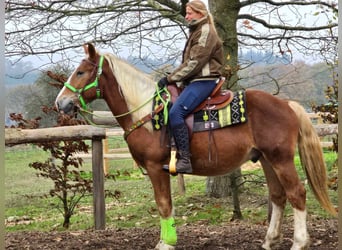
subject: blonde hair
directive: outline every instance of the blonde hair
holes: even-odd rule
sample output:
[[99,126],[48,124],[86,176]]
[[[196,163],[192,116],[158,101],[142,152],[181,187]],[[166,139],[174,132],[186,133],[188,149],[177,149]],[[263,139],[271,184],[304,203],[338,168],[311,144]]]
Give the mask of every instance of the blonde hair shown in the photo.
[[200,0],[192,0],[187,3],[186,6],[189,7],[196,12],[201,13],[204,17],[208,17],[208,20],[211,27],[216,34],[217,34],[217,31],[214,22],[214,20],[211,14],[207,9],[205,4]]

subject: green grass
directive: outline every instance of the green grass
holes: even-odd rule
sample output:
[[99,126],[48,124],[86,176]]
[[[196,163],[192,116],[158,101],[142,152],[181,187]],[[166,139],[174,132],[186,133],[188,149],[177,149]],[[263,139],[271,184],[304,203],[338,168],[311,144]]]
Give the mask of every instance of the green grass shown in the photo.
[[[38,196],[47,193],[52,186],[52,182],[36,176],[35,170],[28,167],[29,163],[36,161],[45,161],[49,154],[33,146],[21,146],[6,149],[5,158],[5,168],[6,172],[5,181],[5,217],[17,222],[6,223],[6,231],[29,230],[49,231],[54,230],[63,230],[62,225],[63,219],[61,213],[57,209],[58,200],[50,197],[42,199],[37,197],[27,197],[27,195]],[[121,195],[117,198],[106,197],[106,224],[107,228],[150,227],[159,225],[159,215],[155,204],[152,187],[148,177],[144,176],[139,169],[133,167],[133,160],[110,160],[110,172],[116,176],[116,180],[106,179],[104,187],[112,192],[116,191]],[[229,223],[233,213],[232,201],[230,197],[217,199],[207,197],[205,192],[206,188],[206,177],[191,176],[185,175],[186,195],[180,195],[178,191],[177,177],[172,177],[172,191],[177,225],[202,221],[213,224]],[[263,223],[267,217],[267,189],[264,184],[264,176],[260,168],[242,172],[249,176],[249,182],[245,183],[242,194],[240,195],[242,212],[245,220],[255,223]],[[81,201],[76,209],[75,213],[71,218],[70,230],[82,230],[94,227],[93,217],[92,196],[88,196]],[[310,191],[307,191],[307,204],[309,213],[324,218],[330,218],[320,207]],[[336,159],[336,153],[326,152],[325,157],[328,169],[333,169],[333,164]],[[297,156],[295,160],[301,180],[305,179]],[[86,160],[82,170],[91,171],[91,162]],[[111,140],[111,146],[126,146],[119,140]],[[337,205],[337,192],[330,190],[333,203]],[[285,216],[292,216],[292,209],[287,205]]]
[[40,195],[45,193],[49,188],[47,187],[53,183],[50,180],[40,179],[37,178],[36,173],[33,169],[29,168],[29,163],[36,161],[45,161],[49,156],[49,154],[30,145],[31,146],[16,146],[11,148],[7,148],[5,152],[5,202],[6,207],[10,207],[13,205],[23,205],[28,204],[26,199],[25,199],[24,195]]

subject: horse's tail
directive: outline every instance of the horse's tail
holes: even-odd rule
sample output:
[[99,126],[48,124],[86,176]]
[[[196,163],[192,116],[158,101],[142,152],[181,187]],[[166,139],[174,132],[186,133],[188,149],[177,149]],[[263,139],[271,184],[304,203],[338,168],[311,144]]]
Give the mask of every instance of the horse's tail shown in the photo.
[[289,106],[293,109],[297,116],[300,126],[298,141],[298,149],[302,166],[307,176],[309,184],[316,198],[324,209],[333,215],[337,214],[335,209],[330,200],[328,194],[327,178],[325,162],[324,161],[322,149],[319,138],[306,112],[302,106],[296,102],[290,101]]

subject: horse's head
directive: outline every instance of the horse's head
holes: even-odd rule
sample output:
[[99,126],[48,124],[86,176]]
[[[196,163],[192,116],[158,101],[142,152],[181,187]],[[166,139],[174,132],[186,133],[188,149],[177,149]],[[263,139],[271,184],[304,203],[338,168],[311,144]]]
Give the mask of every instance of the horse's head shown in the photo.
[[103,56],[98,55],[93,45],[91,44],[85,44],[84,47],[86,58],[82,60],[80,64],[71,75],[58,95],[55,102],[57,109],[61,112],[68,113],[73,112],[75,108],[80,107],[85,108],[86,104],[101,96],[101,90],[99,84],[99,78],[101,77],[104,58]]
[[[74,112],[78,108],[87,109],[86,104],[98,98],[102,98],[107,104],[113,114],[123,126],[128,127],[133,123],[137,121],[142,117],[146,116],[151,110],[152,102],[156,88],[154,81],[150,75],[142,72],[131,65],[112,54],[108,53],[100,55],[92,44],[86,44],[84,47],[86,58],[82,60],[80,64],[71,75],[58,95],[55,102],[58,111],[68,114]],[[149,123],[146,127],[152,127]]]

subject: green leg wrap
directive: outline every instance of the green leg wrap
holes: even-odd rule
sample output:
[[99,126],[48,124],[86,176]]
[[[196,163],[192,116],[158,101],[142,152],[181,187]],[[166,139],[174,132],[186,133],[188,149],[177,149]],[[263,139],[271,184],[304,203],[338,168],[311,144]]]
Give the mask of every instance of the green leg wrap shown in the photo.
[[162,240],[167,244],[173,246],[175,246],[177,242],[177,236],[175,224],[175,221],[173,217],[171,217],[167,219],[160,218],[161,228],[161,240]]

